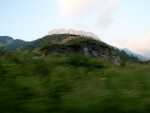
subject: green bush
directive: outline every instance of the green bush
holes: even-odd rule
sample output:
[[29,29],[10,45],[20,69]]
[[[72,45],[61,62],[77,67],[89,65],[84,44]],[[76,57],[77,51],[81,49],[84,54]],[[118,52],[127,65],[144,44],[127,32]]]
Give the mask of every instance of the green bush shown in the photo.
[[7,52],[6,48],[0,46],[0,55],[4,55],[8,53]]
[[85,55],[73,54],[75,55],[71,55],[67,60],[67,63],[70,65],[75,66],[88,67],[99,68],[103,68],[104,66],[103,62],[99,59],[100,60],[92,58],[84,56]]

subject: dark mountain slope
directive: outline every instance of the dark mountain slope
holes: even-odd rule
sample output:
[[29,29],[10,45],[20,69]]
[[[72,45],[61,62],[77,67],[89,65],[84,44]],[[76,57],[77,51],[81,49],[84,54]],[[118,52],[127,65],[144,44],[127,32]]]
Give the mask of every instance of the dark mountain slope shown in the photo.
[[38,48],[41,48],[44,44],[54,42],[59,42],[63,40],[68,34],[59,34],[55,35],[47,35],[43,37],[33,41],[29,42],[27,43],[29,44],[27,44],[22,48],[26,50],[31,50],[31,51]]
[[6,36],[0,36],[0,46],[6,46],[12,43],[14,40],[12,37]]
[[0,46],[4,47],[9,51],[14,51],[21,48],[27,44],[27,42],[19,39],[13,39],[12,37],[6,36],[0,36]]

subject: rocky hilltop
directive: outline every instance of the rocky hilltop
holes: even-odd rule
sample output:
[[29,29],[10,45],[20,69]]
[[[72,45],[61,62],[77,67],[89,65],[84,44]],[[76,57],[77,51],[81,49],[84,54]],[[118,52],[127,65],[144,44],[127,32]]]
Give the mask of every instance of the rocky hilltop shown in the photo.
[[106,61],[119,65],[120,65],[121,61],[119,56],[116,54],[115,50],[116,49],[111,46],[99,40],[94,39],[89,37],[76,35],[72,34],[68,34],[62,41],[58,42],[56,41],[55,37],[51,38],[51,42],[53,43],[48,46],[42,48],[42,51],[44,51],[46,55],[56,53],[70,54],[75,53],[93,57],[103,59]]
[[95,34],[88,32],[68,30],[54,30],[49,33],[49,35],[47,35],[41,38],[34,40],[30,42],[25,41],[18,39],[14,39],[10,37],[6,36],[0,36],[0,46],[4,47],[5,48],[10,52],[18,50],[18,49],[30,51],[30,52],[40,50],[44,51],[44,54],[61,53],[66,54],[75,53],[102,59],[106,60],[104,61],[112,62],[118,65],[121,63],[119,62],[123,63],[127,62],[138,63],[140,62],[138,58],[133,56],[134,55],[129,55],[123,50],[118,49],[105,43],[98,38]]

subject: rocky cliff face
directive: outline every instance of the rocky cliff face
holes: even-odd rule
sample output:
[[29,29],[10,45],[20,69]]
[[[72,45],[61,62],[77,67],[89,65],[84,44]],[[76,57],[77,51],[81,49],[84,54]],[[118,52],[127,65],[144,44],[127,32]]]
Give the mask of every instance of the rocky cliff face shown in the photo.
[[[120,62],[120,57],[116,54],[114,48],[108,45],[107,44],[94,39],[84,38],[86,37],[82,38],[84,37],[77,37],[79,38],[75,38],[67,41],[67,43],[65,40],[65,43],[53,44],[49,46],[42,49],[43,50],[44,50],[46,55],[56,53],[61,53],[66,54],[71,53],[84,54],[84,55],[93,57],[98,58],[104,59],[105,61],[110,62],[115,64],[120,65],[121,61]],[[63,40],[62,42],[64,42]]]

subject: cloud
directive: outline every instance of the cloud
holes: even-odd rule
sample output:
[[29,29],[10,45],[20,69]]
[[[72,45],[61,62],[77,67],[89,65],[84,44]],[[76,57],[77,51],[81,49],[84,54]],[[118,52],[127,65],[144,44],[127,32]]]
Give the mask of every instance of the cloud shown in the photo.
[[129,47],[134,50],[135,48],[135,50],[143,48],[148,49],[150,49],[150,45],[149,47],[150,43],[150,33],[147,34],[139,38],[133,38],[128,40],[126,46]]
[[[79,23],[84,23],[85,21],[89,21],[89,19],[91,19],[90,23],[86,23],[91,25],[92,22],[93,26],[101,28],[106,28],[112,24],[113,22],[112,14],[115,12],[118,6],[118,4],[119,0],[57,0],[57,4],[60,12],[63,17],[68,18],[68,20],[71,20],[71,22]],[[87,26],[86,24],[85,26]]]
[[118,6],[118,0],[109,0],[108,4],[106,6],[104,11],[100,16],[98,24],[100,27],[104,29],[109,27],[113,22],[114,19],[112,18],[112,14],[117,10]]
[[118,7],[118,4],[119,0],[110,0],[108,3],[108,4],[105,11],[103,12],[103,16],[108,16],[114,13]]
[[62,15],[66,16],[70,16],[78,14],[85,13],[90,10],[94,8],[96,8],[103,4],[105,0],[57,0],[58,5]]

